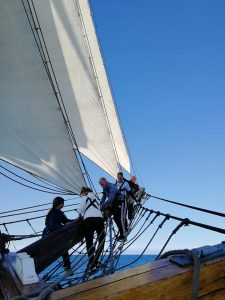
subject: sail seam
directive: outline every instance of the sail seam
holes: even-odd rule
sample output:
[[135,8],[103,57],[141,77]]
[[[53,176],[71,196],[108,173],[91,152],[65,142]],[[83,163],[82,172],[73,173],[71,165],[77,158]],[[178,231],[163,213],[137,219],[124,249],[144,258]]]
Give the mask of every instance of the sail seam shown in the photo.
[[[80,153],[79,148],[77,144],[76,139],[71,126],[68,116],[58,84],[54,70],[43,34],[41,28],[33,0],[27,0],[27,2],[34,26],[36,32],[37,38],[34,31],[23,0],[22,1],[23,5],[33,34],[40,54],[49,79],[51,85],[56,98],[63,116],[64,120],[72,145],[77,151],[74,151],[76,157],[79,164],[80,169],[85,182],[86,182],[84,175],[85,175],[90,185],[93,187],[93,184],[87,170]],[[82,169],[80,163],[82,164],[83,170]],[[78,153],[79,158],[78,160],[77,154]],[[38,44],[37,37],[39,42]],[[31,2],[31,6],[30,3],[28,3]]]
[[[127,140],[124,129],[122,125],[122,123],[118,108],[117,103],[115,99],[115,96],[110,78],[108,70],[107,65],[104,61],[105,61],[105,58],[103,50],[101,46],[101,42],[99,37],[97,25],[95,19],[93,12],[92,3],[91,5],[91,0],[88,0],[90,8],[90,10],[93,22],[95,29],[96,36],[99,46],[100,53],[102,57],[102,59],[107,77],[108,82],[114,105],[116,113],[121,130],[122,136],[124,140],[126,149],[135,175],[136,175],[135,167],[131,153],[129,149]],[[139,176],[140,178],[140,175]]]
[[119,159],[118,153],[114,139],[110,123],[107,112],[106,107],[104,102],[104,98],[102,92],[101,87],[96,69],[92,53],[88,37],[81,10],[78,0],[76,0],[77,8],[79,12],[79,16],[81,21],[81,25],[84,34],[83,37],[86,42],[86,44],[88,48],[89,53],[89,57],[93,71],[95,80],[96,80],[99,97],[101,102],[108,127],[109,132],[113,146],[115,153],[115,154],[119,169],[121,170],[121,167]]

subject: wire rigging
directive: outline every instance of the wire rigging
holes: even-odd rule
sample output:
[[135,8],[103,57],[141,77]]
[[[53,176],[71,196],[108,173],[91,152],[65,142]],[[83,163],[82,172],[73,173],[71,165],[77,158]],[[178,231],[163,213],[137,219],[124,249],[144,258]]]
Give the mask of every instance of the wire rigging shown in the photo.
[[[57,192],[58,194],[63,193],[68,193],[65,189],[59,188],[50,188],[39,184],[29,180],[13,172],[6,168],[1,165],[0,166],[0,167],[4,169],[4,170],[17,177],[25,181],[37,186],[47,189],[54,192]],[[36,178],[38,178],[37,176]]]
[[198,207],[189,205],[182,203],[166,199],[155,196],[148,194],[149,197],[155,199],[170,203],[181,206],[186,207],[191,209],[196,210],[210,214],[217,215],[215,216],[225,217],[225,213],[223,213],[211,210]]
[[[38,17],[33,0],[29,1],[26,1],[27,7],[22,0],[25,11],[27,17],[32,31],[43,63],[47,73],[50,82],[54,93],[57,100],[60,108],[72,143],[76,148],[75,155],[78,161],[81,162],[85,174],[90,185],[95,189],[84,163],[72,129],[67,112],[59,86],[57,80],[56,76],[50,57],[45,40]],[[80,158],[78,159],[77,154]],[[80,167],[81,169],[81,164]]]

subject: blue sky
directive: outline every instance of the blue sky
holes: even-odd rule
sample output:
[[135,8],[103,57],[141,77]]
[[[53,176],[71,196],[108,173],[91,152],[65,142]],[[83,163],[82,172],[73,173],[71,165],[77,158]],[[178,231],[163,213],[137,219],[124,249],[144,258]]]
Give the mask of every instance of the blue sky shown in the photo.
[[[142,1],[138,3],[134,1],[98,1],[92,0],[92,4],[99,34],[105,58],[117,103],[130,148],[145,186],[153,194],[202,207],[225,212],[225,203],[224,199],[225,191],[225,144],[224,140],[225,126],[224,116],[225,112],[225,6],[224,1]],[[187,210],[180,209],[151,200],[149,207],[159,208],[164,211],[184,216],[217,226],[224,227],[224,220]],[[190,228],[190,234],[187,238],[192,245],[211,243],[219,241],[224,237],[206,232],[207,231]],[[182,242],[182,237],[175,242],[175,246],[181,246]]]
[[[130,1],[108,0],[102,1],[92,0],[91,2],[104,55],[115,97],[132,156],[146,188],[151,194],[210,209],[225,212],[225,155],[225,143],[224,139],[225,127],[225,37],[225,2],[204,0],[194,1],[163,1],[157,0]],[[31,202],[42,203],[50,200],[51,196],[33,192],[27,193],[26,189],[13,185],[1,179],[2,210],[26,205]],[[225,237],[203,230],[191,228],[182,231],[171,243],[171,247],[192,247],[220,242]],[[164,204],[155,200],[150,200],[147,206],[181,216],[220,227],[224,227],[224,220],[218,217],[214,217]],[[148,233],[135,248],[142,248]],[[170,232],[170,227],[164,233],[165,238]],[[94,180],[97,180],[97,175],[93,174]]]

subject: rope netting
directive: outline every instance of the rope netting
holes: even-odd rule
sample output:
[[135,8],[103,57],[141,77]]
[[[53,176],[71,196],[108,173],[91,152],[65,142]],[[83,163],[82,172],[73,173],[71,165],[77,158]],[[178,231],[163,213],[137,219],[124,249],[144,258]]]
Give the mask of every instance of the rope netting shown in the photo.
[[[122,270],[128,269],[131,265],[135,266],[141,258],[145,255],[149,248],[154,249],[153,243],[156,239],[160,235],[160,243],[158,238],[156,242],[158,249],[161,242],[161,249],[155,259],[158,259],[164,251],[172,237],[185,226],[193,226],[223,234],[225,234],[225,229],[194,221],[187,218],[182,218],[145,207],[143,204],[148,197],[147,196],[141,203],[135,203],[133,217],[128,225],[126,238],[120,242],[118,239],[118,233],[113,221],[113,216],[105,220],[106,239],[104,249],[99,259],[99,268],[92,273],[88,265],[88,257],[84,238],[70,250],[71,271],[65,271],[62,258],[59,258],[39,274],[46,283],[52,287],[62,288],[77,284]],[[34,240],[39,240],[44,226],[44,218],[47,212],[50,208],[51,202],[42,204],[3,212],[0,215],[0,224],[1,232],[8,236],[8,243],[12,243],[13,248],[17,251],[20,247],[16,244],[26,241],[29,245]],[[119,258],[128,250],[139,244],[144,245],[140,254],[135,256],[132,260],[124,264]],[[64,212],[75,214],[73,213],[77,211],[77,205],[79,205],[79,196],[66,200]],[[23,235],[16,234],[13,228],[16,224],[17,229],[22,225],[23,231]],[[158,234],[164,229],[169,236],[165,241],[165,235]],[[95,234],[94,242],[95,249],[99,243]],[[25,231],[25,224],[28,231]],[[175,202],[171,204],[177,205]]]

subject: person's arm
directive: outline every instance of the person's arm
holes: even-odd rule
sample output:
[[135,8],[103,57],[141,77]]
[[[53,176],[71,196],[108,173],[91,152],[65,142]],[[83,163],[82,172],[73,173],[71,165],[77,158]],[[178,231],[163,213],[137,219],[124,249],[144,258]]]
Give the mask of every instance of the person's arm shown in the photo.
[[125,182],[124,184],[124,188],[126,191],[126,192],[130,193],[131,191],[131,189],[128,182]]
[[86,203],[86,197],[82,197],[81,200],[78,210],[79,216],[80,216],[85,213]]
[[71,219],[68,219],[65,214],[61,211],[60,210],[61,214],[60,220],[62,224],[65,224],[74,220]]
[[100,205],[103,205],[106,199],[106,194],[104,191],[102,197],[100,201]]
[[140,186],[137,184],[135,184],[134,187],[134,191],[137,192],[140,190]]
[[112,205],[112,203],[115,198],[116,194],[118,191],[117,187],[115,185],[111,184],[109,188],[109,195],[107,200],[105,201],[103,206],[104,208],[110,205],[111,203]]

